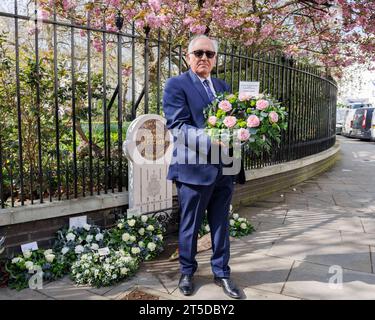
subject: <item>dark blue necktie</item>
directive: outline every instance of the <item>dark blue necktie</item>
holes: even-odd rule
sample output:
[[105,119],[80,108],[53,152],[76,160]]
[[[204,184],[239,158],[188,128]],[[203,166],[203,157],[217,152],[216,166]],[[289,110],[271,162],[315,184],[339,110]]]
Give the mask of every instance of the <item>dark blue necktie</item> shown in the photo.
[[209,82],[207,79],[203,81],[204,86],[206,90],[208,97],[211,103],[215,98],[215,96],[210,87]]

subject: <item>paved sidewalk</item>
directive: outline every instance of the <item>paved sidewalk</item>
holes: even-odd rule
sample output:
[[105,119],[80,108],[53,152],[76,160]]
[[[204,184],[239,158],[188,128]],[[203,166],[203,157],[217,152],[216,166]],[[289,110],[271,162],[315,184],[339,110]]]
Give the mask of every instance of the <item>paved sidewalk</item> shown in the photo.
[[[231,259],[232,277],[241,288],[246,299],[375,299],[375,276],[374,272],[375,252],[375,144],[339,137],[342,149],[341,158],[331,170],[305,182],[276,193],[264,200],[243,208],[238,212],[252,221],[256,231],[252,235],[231,241]],[[145,263],[134,278],[113,287],[97,289],[82,286],[77,287],[67,278],[46,285],[44,289],[33,291],[29,289],[19,292],[7,289],[0,289],[0,299],[124,299],[135,290],[164,299],[228,299],[213,282],[209,263],[211,250],[198,254],[199,268],[195,276],[196,292],[192,297],[183,297],[177,288],[179,273],[177,261],[170,262],[166,259],[176,247],[176,239],[169,239],[166,251],[158,260]],[[342,275],[342,284],[334,281]]]

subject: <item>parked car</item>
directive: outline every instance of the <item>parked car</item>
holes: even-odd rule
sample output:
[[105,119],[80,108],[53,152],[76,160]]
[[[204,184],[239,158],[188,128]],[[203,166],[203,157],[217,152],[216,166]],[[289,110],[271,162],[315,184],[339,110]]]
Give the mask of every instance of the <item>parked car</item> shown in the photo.
[[352,131],[351,135],[356,138],[364,140],[374,140],[375,138],[374,134],[375,122],[374,111],[375,107],[366,107],[364,108],[356,109],[353,120]]
[[372,107],[372,105],[370,104],[359,103],[355,103],[353,104],[349,104],[346,112],[341,133],[343,136],[352,137],[352,133],[353,121],[354,115],[357,109],[368,107]]
[[346,114],[349,109],[345,108],[338,108],[336,112],[336,134],[340,134],[342,133],[342,129],[343,127]]

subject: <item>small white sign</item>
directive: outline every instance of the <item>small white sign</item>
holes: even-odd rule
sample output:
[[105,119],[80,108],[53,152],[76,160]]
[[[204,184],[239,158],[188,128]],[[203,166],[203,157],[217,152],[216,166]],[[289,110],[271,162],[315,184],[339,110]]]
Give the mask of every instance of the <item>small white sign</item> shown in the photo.
[[133,207],[135,208],[127,209],[127,218],[130,218],[134,216],[138,216],[141,215],[141,211],[139,207]]
[[33,251],[38,250],[38,247],[37,242],[32,242],[30,243],[22,244],[21,247],[22,254],[23,253],[26,251]]
[[257,95],[259,94],[260,82],[256,82],[240,81],[239,89],[239,93],[245,93],[245,92],[251,95]]
[[100,248],[99,247],[98,252],[100,256],[105,256],[109,254],[110,252],[109,248],[107,247],[103,247],[105,248]]
[[75,228],[82,228],[86,223],[87,225],[87,216],[85,215],[86,216],[82,216],[69,218],[69,227],[70,229]]

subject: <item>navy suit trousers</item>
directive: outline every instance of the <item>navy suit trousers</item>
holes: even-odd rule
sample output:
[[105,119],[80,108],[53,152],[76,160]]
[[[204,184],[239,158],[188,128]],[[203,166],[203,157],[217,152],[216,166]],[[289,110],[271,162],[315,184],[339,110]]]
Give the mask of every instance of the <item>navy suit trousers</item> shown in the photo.
[[228,264],[230,256],[229,225],[229,211],[233,190],[233,176],[227,175],[222,175],[222,169],[220,168],[215,182],[210,185],[193,185],[176,181],[176,185],[178,194],[180,211],[179,242],[179,254],[181,274],[193,275],[197,268],[197,262],[195,258],[197,251],[197,246],[198,232],[203,220],[206,209],[211,233],[212,248],[211,265],[213,274],[217,277],[230,277],[230,268]]

